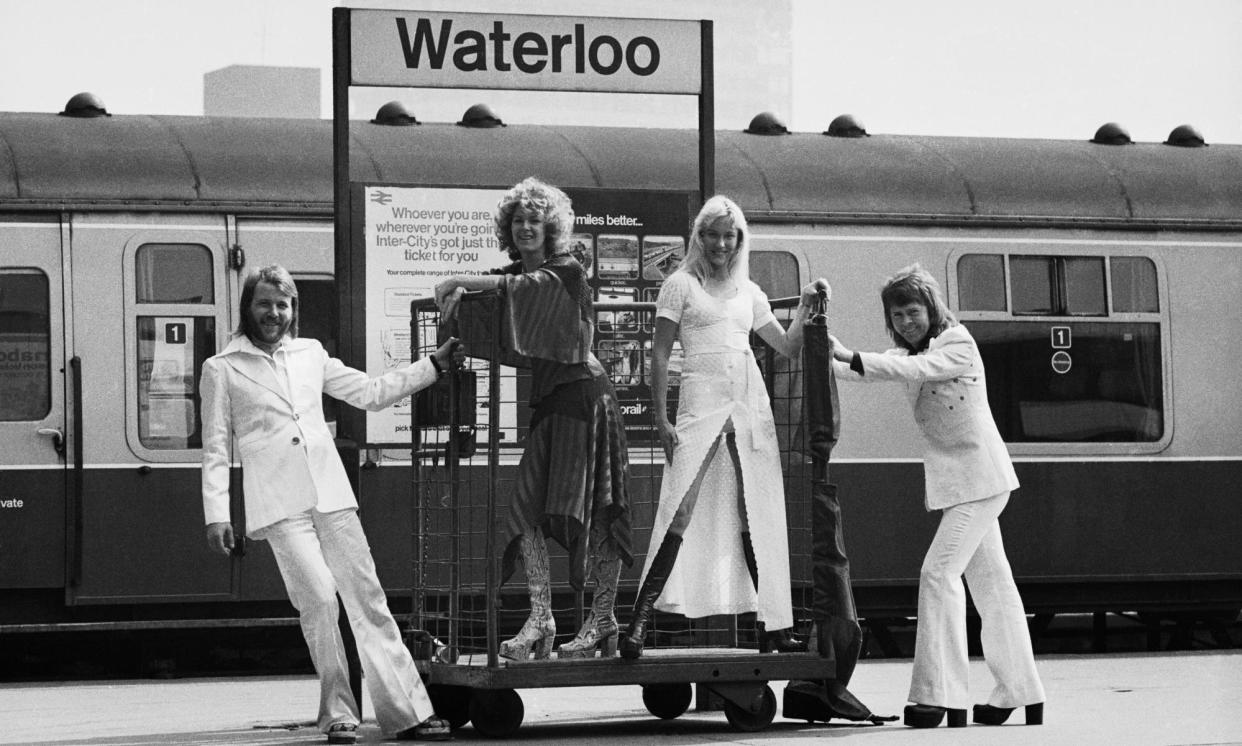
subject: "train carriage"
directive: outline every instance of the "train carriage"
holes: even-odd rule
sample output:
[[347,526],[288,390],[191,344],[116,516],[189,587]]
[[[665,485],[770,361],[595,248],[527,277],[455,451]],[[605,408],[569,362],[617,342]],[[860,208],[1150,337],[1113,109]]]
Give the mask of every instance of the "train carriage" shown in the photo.
[[[752,273],[771,297],[789,296],[819,274],[833,282],[832,326],[858,349],[886,348],[877,290],[886,274],[917,260],[943,280],[951,305],[980,342],[988,368],[991,403],[1023,484],[1003,518],[1012,566],[1031,612],[1236,610],[1242,606],[1242,516],[1235,497],[1242,474],[1242,384],[1228,352],[1242,327],[1233,309],[1242,282],[1242,146],[966,138],[717,132],[716,186],[745,208],[754,231]],[[334,348],[336,333],[330,121],[0,113],[0,574],[0,631],[119,626],[155,627],[201,620],[239,624],[287,611],[278,574],[262,542],[230,560],[210,558],[203,536],[199,481],[197,370],[228,339],[245,270],[277,261],[292,270],[303,296],[302,332]],[[353,181],[502,186],[534,173],[560,186],[691,190],[697,187],[697,134],[691,130],[523,125],[489,128],[434,124],[399,126],[351,122]],[[919,564],[935,520],[921,511],[921,446],[900,398],[871,387],[843,388],[843,434],[831,467],[845,506],[856,594],[863,617],[912,616]],[[346,450],[369,467],[358,471],[362,515],[382,579],[396,600],[408,592],[410,556],[409,462]]]

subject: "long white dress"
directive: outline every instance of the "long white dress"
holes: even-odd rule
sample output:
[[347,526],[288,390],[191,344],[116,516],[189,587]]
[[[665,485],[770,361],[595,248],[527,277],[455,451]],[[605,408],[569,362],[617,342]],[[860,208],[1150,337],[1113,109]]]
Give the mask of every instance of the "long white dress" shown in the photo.
[[764,383],[749,344],[749,332],[774,320],[765,294],[752,282],[746,281],[731,299],[711,297],[693,276],[677,271],[664,282],[657,303],[657,316],[677,322],[684,356],[676,422],[678,444],[664,472],[659,503],[643,574],[644,578],[674,516],[709,449],[731,418],[741,467],[744,503],[758,568],[759,590],[757,595],[743,556],[735,474],[727,448],[722,442],[704,480],[680,550],[656,608],[692,618],[755,611],[770,630],[792,627],[789,561],[783,479],[772,411]]

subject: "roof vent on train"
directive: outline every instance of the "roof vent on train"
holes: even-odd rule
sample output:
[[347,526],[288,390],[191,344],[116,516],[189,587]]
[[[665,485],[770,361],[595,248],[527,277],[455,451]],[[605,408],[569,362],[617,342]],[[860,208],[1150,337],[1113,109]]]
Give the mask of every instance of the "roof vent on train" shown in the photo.
[[1096,131],[1095,136],[1089,141],[1097,144],[1116,145],[1124,145],[1132,143],[1131,137],[1126,129],[1120,124],[1114,122],[1110,122],[1103,125]]
[[774,112],[766,111],[755,116],[751,121],[749,125],[744,131],[744,133],[769,136],[772,135],[783,135],[790,134],[786,126]]
[[850,114],[842,114],[833,119],[828,128],[823,134],[834,137],[851,138],[869,137],[870,136],[861,122],[854,116]]
[[470,106],[463,116],[462,120],[456,123],[460,126],[475,128],[490,128],[506,126],[488,105],[481,103]]
[[391,126],[408,126],[421,124],[405,104],[397,100],[393,100],[384,104],[379,108],[375,117],[370,123]]
[[70,97],[64,109],[59,115],[77,118],[92,118],[111,115],[106,109],[101,99],[93,93],[82,92]]
[[1173,129],[1164,144],[1181,147],[1205,147],[1207,144],[1202,134],[1193,125],[1187,124],[1182,124]]

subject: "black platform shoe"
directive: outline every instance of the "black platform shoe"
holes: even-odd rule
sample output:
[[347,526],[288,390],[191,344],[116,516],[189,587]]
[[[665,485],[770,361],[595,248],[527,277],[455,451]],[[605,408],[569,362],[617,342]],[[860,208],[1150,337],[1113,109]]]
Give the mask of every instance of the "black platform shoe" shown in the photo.
[[[1000,725],[1005,723],[1015,708],[1006,708],[996,707],[986,704],[976,704],[973,708],[973,722],[988,725]],[[1043,721],[1043,702],[1025,706],[1025,725],[1041,725]]]
[[806,652],[808,648],[807,642],[795,636],[789,628],[779,630],[767,631],[763,623],[757,621],[755,625],[758,651],[762,653],[774,652],[781,653],[789,653]]
[[[776,652],[785,653],[806,652],[808,648],[807,642],[793,635],[792,630],[788,628],[777,630],[767,631],[764,624],[756,621],[755,626],[757,642],[757,648],[760,653]],[[750,533],[741,532],[741,541],[745,562],[754,587],[757,592],[759,587],[757,562]]]
[[904,708],[904,725],[916,728],[930,728],[939,726],[947,711],[948,717],[948,727],[952,728],[961,727],[966,727],[967,723],[965,709],[956,709],[918,704],[910,704]]
[[682,542],[682,537],[667,533],[654,558],[635,600],[631,621],[627,629],[620,638],[618,647],[621,657],[632,660],[641,657],[645,641],[646,627],[650,619],[655,601],[660,596],[674,564]]

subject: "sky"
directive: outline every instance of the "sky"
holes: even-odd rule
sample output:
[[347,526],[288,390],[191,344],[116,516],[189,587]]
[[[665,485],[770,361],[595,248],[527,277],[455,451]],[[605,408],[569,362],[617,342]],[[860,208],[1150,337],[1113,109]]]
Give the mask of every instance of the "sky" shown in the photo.
[[[777,102],[778,114],[793,131],[820,132],[840,113],[853,113],[874,134],[1089,139],[1104,122],[1120,122],[1137,142],[1160,142],[1179,124],[1192,123],[1210,143],[1242,143],[1242,0],[786,0],[789,4],[789,99]],[[330,115],[330,10],[337,0],[0,0],[0,111],[60,111],[71,95],[83,90],[98,94],[112,113],[201,115],[203,73],[235,64],[316,67],[324,70],[323,114]],[[618,8],[675,8],[679,18],[712,5],[658,2],[638,6],[600,0],[381,0],[352,6],[519,13],[642,15]],[[653,115],[654,107],[626,107],[632,114],[605,122],[635,126],[696,126],[692,102],[669,116]],[[526,113],[520,121],[551,124],[563,107],[591,109],[588,98],[541,105],[548,122]],[[437,111],[429,94],[423,121],[455,121],[463,110],[456,101]],[[718,127],[744,126],[754,111],[717,110]],[[727,54],[729,38],[717,31],[717,56]],[[717,79],[718,92],[732,81]]]

